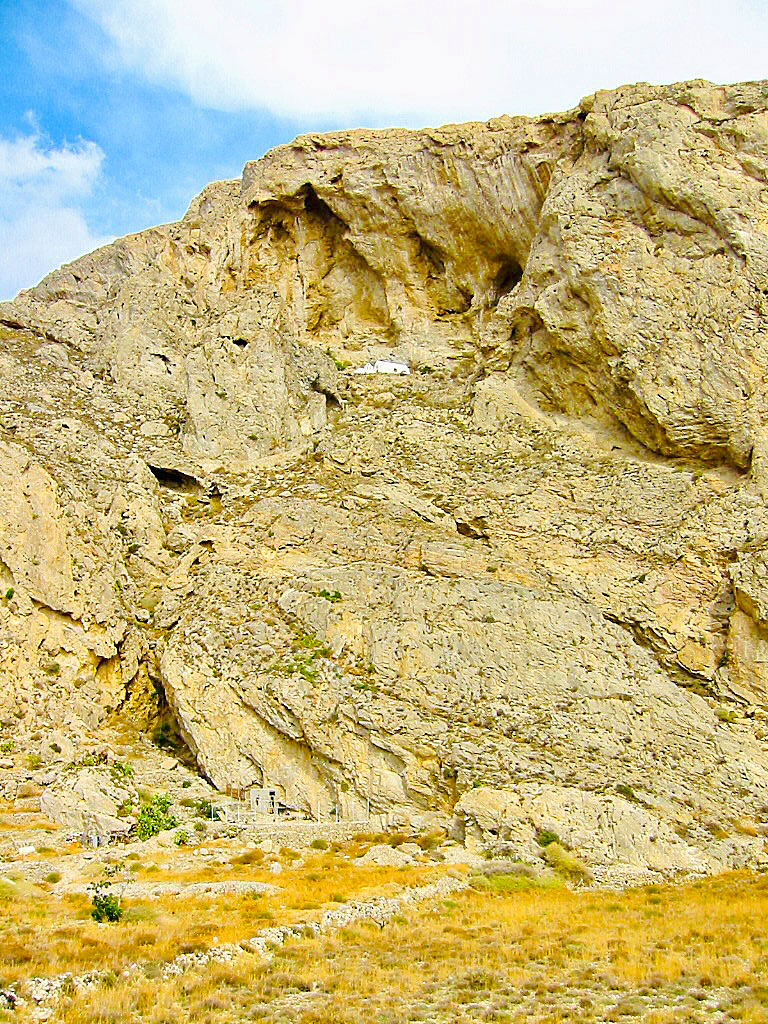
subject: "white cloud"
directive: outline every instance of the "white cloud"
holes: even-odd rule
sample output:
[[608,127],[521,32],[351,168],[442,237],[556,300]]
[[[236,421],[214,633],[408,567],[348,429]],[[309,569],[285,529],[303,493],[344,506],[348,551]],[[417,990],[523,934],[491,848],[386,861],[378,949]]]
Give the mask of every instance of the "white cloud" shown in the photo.
[[761,0],[675,0],[524,0],[325,0],[171,0],[69,0],[101,26],[114,44],[113,61],[150,79],[179,88],[203,105],[226,110],[260,108],[303,121],[358,118],[368,122],[423,123],[486,117],[500,113],[536,113],[573,106],[583,94],[632,81],[672,82],[695,76],[730,82],[763,76],[768,31],[768,11]]
[[99,177],[105,153],[94,143],[83,141],[75,145],[50,146],[37,133],[10,139],[0,138],[0,298],[11,298],[20,288],[32,286],[53,267],[71,260],[109,241],[93,234],[80,207],[89,197]]

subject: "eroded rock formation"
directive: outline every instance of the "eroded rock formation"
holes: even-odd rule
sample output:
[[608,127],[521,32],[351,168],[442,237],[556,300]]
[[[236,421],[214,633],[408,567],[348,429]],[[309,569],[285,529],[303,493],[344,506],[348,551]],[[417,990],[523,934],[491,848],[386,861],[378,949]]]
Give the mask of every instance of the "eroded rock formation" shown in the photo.
[[[241,181],[208,186],[180,222],[121,240],[60,270],[0,309],[3,347],[0,357],[0,712],[5,720],[93,729],[109,715],[148,715],[157,699],[167,700],[202,770],[220,787],[268,782],[290,806],[352,816],[367,808],[451,821],[471,834],[531,845],[536,828],[556,826],[582,845],[598,834],[599,856],[664,868],[712,868],[759,859],[768,797],[768,516],[766,509],[768,434],[768,85],[689,83],[663,88],[642,85],[596,94],[571,112],[537,119],[509,118],[424,132],[360,132],[302,137],[245,168]],[[409,377],[355,376],[347,368],[387,355],[410,363]]]

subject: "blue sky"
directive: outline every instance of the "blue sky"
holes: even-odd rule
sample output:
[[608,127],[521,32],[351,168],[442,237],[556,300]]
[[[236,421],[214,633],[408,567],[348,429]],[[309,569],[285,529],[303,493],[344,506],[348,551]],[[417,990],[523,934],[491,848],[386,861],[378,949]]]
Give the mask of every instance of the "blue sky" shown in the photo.
[[684,0],[623,3],[619,0],[474,0],[470,3],[447,0],[329,0],[169,0],[0,0],[0,31],[4,60],[0,75],[0,300],[36,283],[47,271],[114,237],[180,217],[195,194],[209,181],[238,176],[244,163],[304,131],[395,124],[413,126],[568,108],[589,92],[631,81],[665,82],[694,77],[731,81],[768,77],[768,5],[762,0]]

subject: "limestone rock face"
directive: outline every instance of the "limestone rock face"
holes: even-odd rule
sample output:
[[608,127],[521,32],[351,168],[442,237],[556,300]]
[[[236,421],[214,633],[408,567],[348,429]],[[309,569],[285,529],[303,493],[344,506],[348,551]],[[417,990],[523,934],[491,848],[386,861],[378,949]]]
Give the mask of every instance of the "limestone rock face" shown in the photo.
[[[0,720],[29,730],[42,720],[94,730],[110,715],[138,722],[167,702],[202,771],[220,788],[268,784],[283,803],[321,817],[364,818],[370,809],[402,821],[441,824],[480,844],[504,843],[525,858],[536,857],[536,829],[550,828],[592,865],[670,872],[759,863],[768,803],[768,529],[766,463],[768,448],[768,85],[691,82],[669,87],[634,86],[595,94],[570,112],[536,119],[509,118],[424,132],[388,131],[305,136],[245,167],[241,180],[208,186],[180,222],[121,240],[59,270],[0,310]],[[351,370],[379,357],[408,363],[409,376],[355,375]]]
[[118,816],[118,812],[131,798],[136,799],[136,795],[132,788],[119,785],[106,773],[95,769],[83,769],[77,772],[63,776],[57,783],[45,789],[41,797],[41,811],[54,821],[68,826],[82,833],[95,832],[102,835],[117,833],[126,833],[135,822],[134,818]]

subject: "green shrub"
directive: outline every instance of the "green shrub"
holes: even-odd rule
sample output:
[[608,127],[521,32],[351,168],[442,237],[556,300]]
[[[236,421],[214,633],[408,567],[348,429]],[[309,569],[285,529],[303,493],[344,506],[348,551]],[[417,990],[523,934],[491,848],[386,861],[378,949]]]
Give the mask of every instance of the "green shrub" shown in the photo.
[[13,597],[15,592],[13,588],[8,588],[5,592],[5,596],[6,600],[11,600]]
[[137,826],[137,835],[140,840],[144,841],[161,832],[177,827],[178,821],[174,815],[168,813],[171,805],[171,798],[166,794],[156,794],[149,802],[144,804],[139,812]]
[[91,916],[97,923],[108,922],[118,922],[124,913],[118,899],[115,895],[107,891],[109,883],[98,883],[93,887]]
[[620,783],[615,786],[616,793],[621,796],[630,801],[636,801],[637,798],[631,786],[624,783]]
[[560,838],[554,831],[546,829],[537,829],[535,837],[539,846],[546,847],[553,843],[559,843],[562,845]]
[[51,884],[54,884],[60,881],[62,876],[59,872],[53,871],[45,876],[45,881]]
[[211,802],[206,798],[201,798],[196,805],[198,815],[203,818],[207,818],[213,820],[220,820],[220,814],[218,810],[212,807]]
[[320,839],[314,839],[310,844],[310,848],[316,850],[324,850],[328,849],[329,844],[326,840]]
[[111,766],[110,770],[114,780],[118,781],[121,779],[132,779],[135,775],[135,770],[132,764],[125,762],[115,761]]
[[188,845],[189,837],[187,832],[181,829],[174,838],[175,845],[179,847]]
[[15,742],[12,740],[8,740],[0,744],[0,752],[5,753],[10,753],[14,750],[15,746]]
[[734,712],[722,707],[715,708],[715,715],[719,721],[726,723],[732,723],[736,721],[736,715]]

